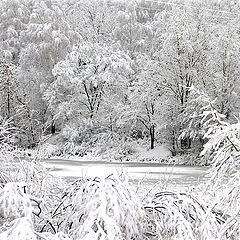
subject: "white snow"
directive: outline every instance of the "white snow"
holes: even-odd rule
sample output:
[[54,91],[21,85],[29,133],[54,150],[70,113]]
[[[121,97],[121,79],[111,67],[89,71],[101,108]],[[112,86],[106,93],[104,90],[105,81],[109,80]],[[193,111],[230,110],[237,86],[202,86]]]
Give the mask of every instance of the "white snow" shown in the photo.
[[84,177],[96,177],[103,178],[111,174],[120,175],[118,174],[124,173],[132,180],[139,180],[146,179],[144,180],[155,182],[168,179],[171,180],[177,184],[190,182],[191,183],[198,182],[204,178],[207,168],[203,167],[181,166],[170,166],[158,164],[144,163],[134,162],[136,163],[108,163],[99,161],[94,163],[93,161],[84,162],[78,161],[74,161],[69,159],[65,160],[62,159],[58,160],[49,160],[51,159],[45,161],[45,166],[52,169],[52,174],[56,176],[73,178]]
[[140,158],[145,159],[162,159],[171,156],[171,153],[166,144],[163,144],[159,145],[154,147],[156,148],[148,150],[145,148],[143,148],[139,147],[138,150],[138,154],[137,154]]

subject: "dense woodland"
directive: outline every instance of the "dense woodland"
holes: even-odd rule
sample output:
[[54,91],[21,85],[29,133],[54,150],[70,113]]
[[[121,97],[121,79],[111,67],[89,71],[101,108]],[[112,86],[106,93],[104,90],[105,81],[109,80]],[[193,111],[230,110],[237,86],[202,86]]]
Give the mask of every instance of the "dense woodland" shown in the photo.
[[1,91],[0,108],[1,121],[10,121],[12,127],[17,130],[13,144],[26,148],[33,148],[45,140],[44,136],[51,134],[57,135],[57,141],[62,143],[60,152],[79,154],[88,150],[85,146],[92,147],[106,145],[110,146],[135,141],[146,142],[151,149],[159,143],[168,143],[173,154],[196,147],[201,149],[204,142],[201,121],[197,118],[203,112],[201,104],[190,90],[195,89],[207,95],[214,103],[214,109],[225,116],[227,121],[233,123],[239,112],[239,77],[240,73],[239,44],[239,11],[240,5],[238,1],[121,1],[33,0],[2,0],[0,4],[0,87]]
[[[194,0],[190,1],[171,0],[120,1],[100,0],[0,0],[0,240],[7,240],[236,240],[240,239],[240,124],[239,120],[240,104],[240,2],[236,0]],[[139,182],[137,186],[128,181],[128,176],[121,173],[119,177],[111,175],[103,179],[82,177],[73,182],[53,176],[41,162],[41,155],[28,159],[22,152],[28,149],[40,152],[42,146],[51,145],[51,149],[43,148],[50,156],[68,154],[81,156],[88,152],[116,152],[122,156],[132,155],[137,144],[152,149],[163,143],[168,145],[173,155],[188,154],[201,156],[200,160],[209,166],[206,181],[181,192],[166,187],[167,183],[159,182],[151,186]]]

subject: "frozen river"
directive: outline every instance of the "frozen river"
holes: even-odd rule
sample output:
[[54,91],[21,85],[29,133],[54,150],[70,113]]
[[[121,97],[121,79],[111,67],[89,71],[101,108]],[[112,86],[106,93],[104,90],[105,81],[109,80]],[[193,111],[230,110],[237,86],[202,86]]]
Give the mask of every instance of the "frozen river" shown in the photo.
[[74,179],[80,177],[105,177],[111,174],[121,174],[122,172],[126,173],[130,180],[134,182],[141,180],[145,183],[149,183],[153,184],[159,181],[163,182],[167,182],[172,184],[184,186],[192,185],[196,185],[200,182],[205,181],[206,175],[207,167],[183,166],[178,165],[172,166],[165,165],[157,163],[141,163],[137,162],[117,163],[112,163],[100,161],[79,161],[75,160],[53,159],[43,160],[46,166],[51,169],[53,175],[57,176],[66,177],[69,179]]

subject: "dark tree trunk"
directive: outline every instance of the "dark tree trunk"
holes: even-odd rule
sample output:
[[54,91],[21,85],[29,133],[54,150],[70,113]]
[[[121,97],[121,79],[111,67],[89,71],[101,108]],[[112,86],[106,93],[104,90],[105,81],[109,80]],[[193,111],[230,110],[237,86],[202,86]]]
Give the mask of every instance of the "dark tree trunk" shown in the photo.
[[154,149],[155,137],[155,127],[153,124],[150,129],[150,149]]
[[[7,118],[10,118],[11,115],[10,110],[10,102],[11,94],[10,81],[9,77],[11,76],[8,75],[7,82]],[[8,74],[8,72],[6,73]]]
[[172,156],[176,156],[176,141],[175,136],[175,132],[173,129],[172,134],[172,148],[171,153],[172,151]]
[[55,123],[52,123],[51,126],[51,134],[55,134],[56,130]]
[[191,137],[187,137],[183,139],[181,139],[181,148],[182,150],[186,149],[190,149],[191,147],[191,142],[192,142],[190,138]]

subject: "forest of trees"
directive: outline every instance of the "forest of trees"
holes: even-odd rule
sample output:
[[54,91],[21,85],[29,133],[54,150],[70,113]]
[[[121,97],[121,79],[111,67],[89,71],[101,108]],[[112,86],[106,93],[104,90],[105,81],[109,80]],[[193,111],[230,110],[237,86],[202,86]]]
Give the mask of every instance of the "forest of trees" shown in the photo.
[[[0,240],[194,240],[240,240],[240,120],[240,2],[236,0],[141,0],[137,1],[111,0],[0,0],[0,7]],[[143,179],[134,185],[123,172],[116,176],[110,175],[105,178],[83,176],[76,180],[55,177],[44,165],[40,155],[29,159],[23,150],[32,149],[40,151],[40,147],[50,143],[56,147],[55,155],[67,154],[82,155],[90,150],[102,152],[117,148],[122,155],[134,152],[134,143],[153,149],[165,142],[173,154],[196,153],[209,165],[205,182],[191,186],[184,192],[167,189],[168,182],[158,182],[148,188],[141,185]]]
[[[14,144],[24,148],[33,148],[49,134],[58,135],[58,140],[65,146],[82,146],[86,144],[93,147],[102,143],[110,145],[114,142],[144,140],[152,150],[157,143],[168,143],[173,154],[194,147],[194,143],[201,148],[204,142],[202,138],[201,123],[194,120],[190,125],[189,120],[194,118],[194,111],[199,107],[190,89],[195,88],[202,91],[215,101],[216,110],[225,115],[228,122],[234,121],[234,116],[239,114],[240,78],[240,42],[239,1],[155,1],[151,0],[132,1],[36,0],[1,0],[0,5],[0,118],[2,122],[10,119],[11,124],[17,131],[14,140]],[[71,148],[74,154],[78,154],[80,148]]]

